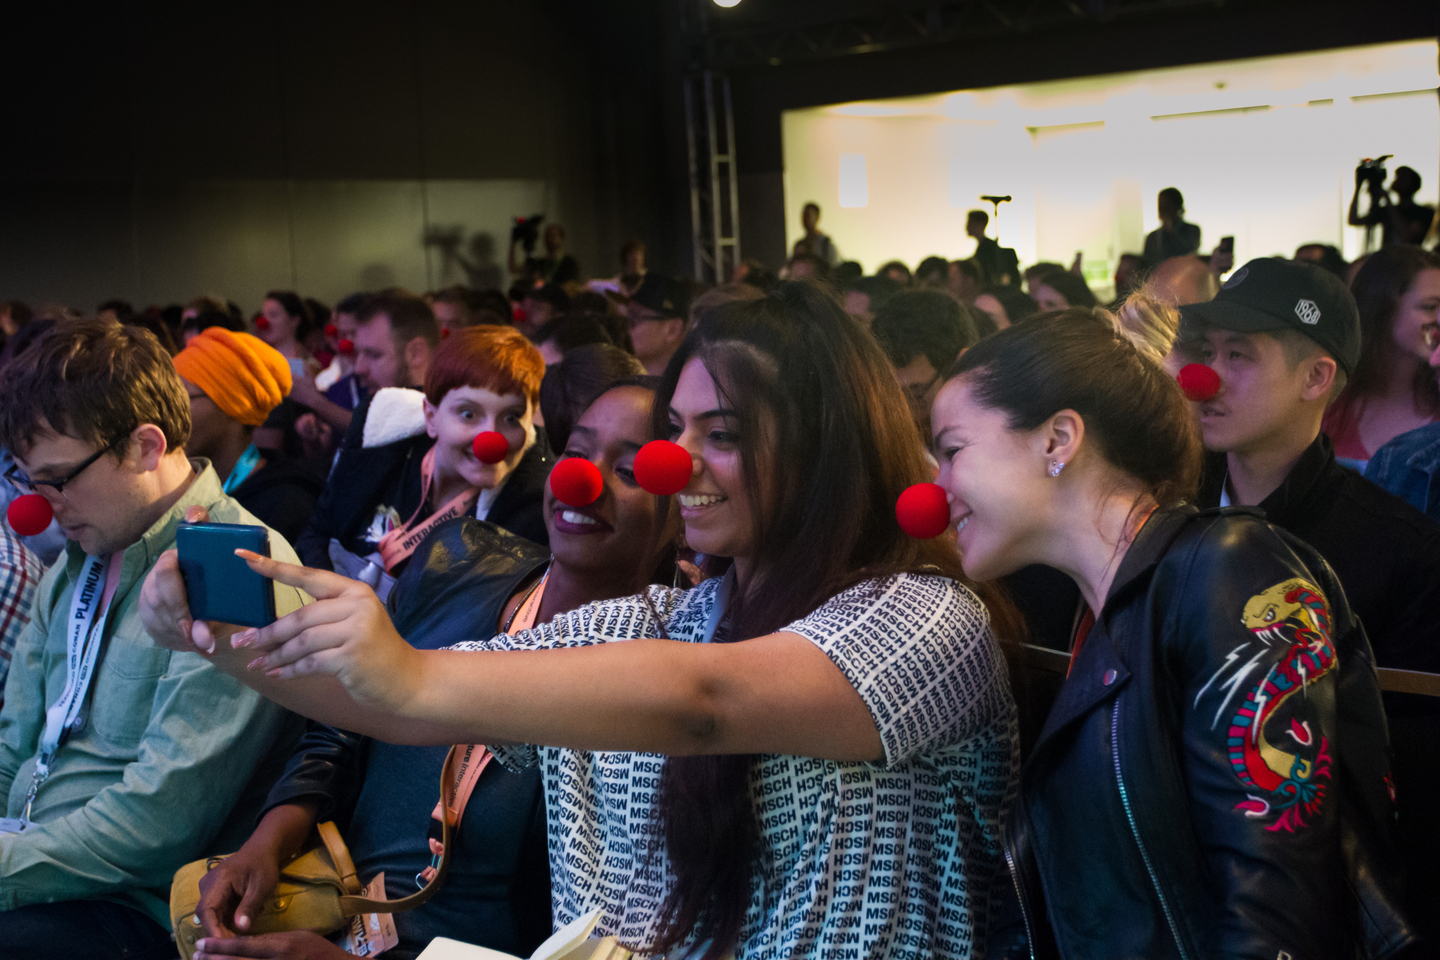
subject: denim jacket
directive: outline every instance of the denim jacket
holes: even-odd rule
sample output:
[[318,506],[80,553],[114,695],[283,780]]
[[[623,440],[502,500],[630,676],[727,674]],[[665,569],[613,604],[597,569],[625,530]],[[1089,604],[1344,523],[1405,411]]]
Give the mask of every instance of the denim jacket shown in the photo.
[[1440,486],[1435,479],[1440,472],[1440,421],[1404,433],[1384,445],[1370,460],[1364,472],[1365,477],[1408,502],[1434,519],[1440,520]]

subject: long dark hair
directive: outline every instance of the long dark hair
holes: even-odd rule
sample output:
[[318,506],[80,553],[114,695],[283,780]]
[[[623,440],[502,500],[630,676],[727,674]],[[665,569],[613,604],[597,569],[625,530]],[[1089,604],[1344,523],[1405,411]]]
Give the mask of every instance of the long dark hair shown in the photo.
[[1104,460],[1136,480],[1163,507],[1194,497],[1204,454],[1198,429],[1176,381],[1154,360],[1144,355],[1105,311],[1073,308],[1028,318],[979,342],[960,358],[950,372],[950,378],[966,377],[979,404],[1006,413],[1011,430],[1032,431],[1062,409],[1076,410]]
[[[1392,339],[1391,333],[1401,300],[1423,270],[1440,268],[1440,257],[1415,246],[1397,245],[1384,248],[1369,256],[1354,277],[1351,287],[1360,314],[1362,350],[1360,358],[1345,388],[1337,399],[1336,406],[1346,408],[1382,391],[1390,373],[1386,365]],[[1416,359],[1413,377],[1413,400],[1416,412],[1431,415],[1440,410],[1440,389],[1433,371],[1424,362]]]
[[[655,399],[656,435],[669,435],[669,405],[684,365],[698,357],[739,419],[744,480],[753,511],[755,555],[750,582],[739,584],[716,640],[739,641],[768,634],[807,614],[839,592],[867,578],[890,573],[923,570],[965,582],[957,550],[945,538],[923,541],[905,537],[894,519],[894,501],[906,487],[932,477],[903,395],[879,346],[826,289],[811,282],[785,282],[761,299],[729,304],[702,316],[670,361]],[[646,949],[658,954],[692,938],[714,941],[706,957],[712,960],[738,944],[750,897],[754,865],[761,855],[759,827],[750,793],[752,755],[668,757],[661,778],[662,827],[675,882],[662,908],[657,941]],[[1014,626],[1013,609],[996,602],[997,633]],[[763,494],[762,470],[771,478],[769,498]]]

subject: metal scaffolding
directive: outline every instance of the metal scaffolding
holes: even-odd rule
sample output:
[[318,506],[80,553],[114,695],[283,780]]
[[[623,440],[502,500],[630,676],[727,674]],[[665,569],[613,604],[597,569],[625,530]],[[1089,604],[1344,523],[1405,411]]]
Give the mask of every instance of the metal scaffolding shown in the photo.
[[732,275],[740,260],[739,206],[732,106],[729,80],[706,69],[691,74],[684,80],[684,102],[689,166],[692,238],[695,279],[708,283],[723,283]]

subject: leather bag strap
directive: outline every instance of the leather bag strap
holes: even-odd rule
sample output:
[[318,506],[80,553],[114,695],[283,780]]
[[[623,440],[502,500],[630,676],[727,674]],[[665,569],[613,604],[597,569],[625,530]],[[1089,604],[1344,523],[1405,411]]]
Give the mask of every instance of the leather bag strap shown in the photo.
[[[442,818],[442,840],[443,850],[435,877],[423,889],[412,895],[395,901],[374,900],[358,896],[341,896],[339,900],[341,911],[348,916],[363,913],[396,913],[416,908],[432,897],[439,889],[447,873],[452,854],[454,831],[448,817]],[[441,774],[441,798],[446,810],[454,801],[454,785],[453,768],[462,747],[452,747],[445,760]],[[354,866],[350,864],[350,874],[354,875]],[[348,852],[344,858],[350,863]],[[338,841],[338,830],[335,835]]]
[[317,825],[317,832],[328,853],[346,892],[351,895],[358,894],[362,888],[353,862],[335,824],[329,820]]

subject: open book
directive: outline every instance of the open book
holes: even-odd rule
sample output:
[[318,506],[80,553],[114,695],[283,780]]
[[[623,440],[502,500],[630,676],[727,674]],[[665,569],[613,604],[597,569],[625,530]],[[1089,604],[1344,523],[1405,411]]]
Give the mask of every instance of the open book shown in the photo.
[[[601,914],[601,909],[595,909],[573,921],[557,931],[534,951],[527,960],[625,960],[631,959],[631,952],[618,944],[614,936],[592,941],[589,937]],[[511,954],[438,936],[426,948],[416,960],[522,960]]]

